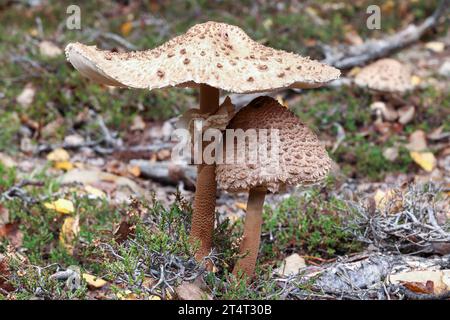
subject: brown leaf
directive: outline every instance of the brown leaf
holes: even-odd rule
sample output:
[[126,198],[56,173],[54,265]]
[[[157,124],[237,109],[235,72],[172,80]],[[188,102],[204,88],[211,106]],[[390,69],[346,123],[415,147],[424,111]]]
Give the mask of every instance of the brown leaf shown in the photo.
[[424,284],[420,282],[403,282],[402,280],[401,284],[409,290],[416,293],[423,294],[432,294],[433,292],[434,284],[432,281],[428,281]]
[[422,130],[416,130],[411,134],[409,138],[409,142],[406,146],[408,150],[413,151],[422,151],[426,149],[427,149],[427,145],[426,136],[425,132]]
[[212,298],[208,293],[204,291],[196,284],[195,283],[183,282],[180,286],[176,287],[175,291],[179,299],[184,300],[212,300]]
[[9,283],[8,278],[10,275],[10,270],[8,264],[8,258],[0,254],[0,288],[8,292],[12,292],[16,289]]
[[398,111],[399,117],[398,122],[404,125],[410,122],[414,119],[415,113],[415,107],[413,106],[402,106]]
[[18,221],[11,223],[7,223],[3,225],[0,225],[0,238],[6,238],[15,248],[19,248],[22,244],[23,240],[23,235],[21,231],[19,229],[19,222]]
[[0,204],[0,226],[1,226],[9,222],[9,211],[8,209],[4,207]]
[[114,233],[114,238],[116,242],[120,244],[129,238],[133,238],[135,234],[135,226],[132,224],[123,219],[117,228]]

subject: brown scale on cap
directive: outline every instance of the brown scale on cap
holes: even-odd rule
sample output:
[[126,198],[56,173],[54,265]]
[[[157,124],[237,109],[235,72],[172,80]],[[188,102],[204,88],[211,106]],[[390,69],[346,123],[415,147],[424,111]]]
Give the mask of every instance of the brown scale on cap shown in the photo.
[[[318,87],[330,81],[338,78],[340,74],[339,70],[316,61],[288,52],[267,47],[253,40],[239,27],[217,22],[207,22],[192,27],[184,34],[176,37],[155,49],[137,52],[121,53],[100,50],[93,46],[87,46],[80,43],[71,43],[66,48],[66,54],[69,61],[84,75],[98,82],[106,84],[125,87],[155,89],[171,86],[196,86],[200,84],[206,84],[212,87],[232,92],[241,93],[268,91],[291,87],[296,88],[309,88]],[[211,77],[212,69],[219,64],[222,65],[220,78]],[[164,78],[159,77],[156,70],[161,70],[165,74]],[[300,73],[297,66],[302,66]],[[247,81],[250,77],[255,81]]]
[[355,78],[355,82],[358,86],[384,92],[399,92],[401,93],[412,89],[413,87],[411,81],[411,74],[409,68],[408,68],[398,61],[393,59],[381,59],[365,67],[359,72]]
[[[255,187],[264,187],[273,192],[281,191],[288,185],[307,185],[319,182],[325,178],[331,167],[331,161],[325,149],[321,144],[316,135],[289,110],[270,97],[258,97],[245,107],[239,111],[229,124],[228,129],[241,129],[245,130],[252,129],[279,129],[279,163],[275,163],[276,159],[267,159],[267,162],[262,164],[258,163],[254,164],[253,168],[248,164],[222,164],[217,166],[217,180],[220,188],[233,192],[246,191]],[[245,154],[250,146],[247,138],[245,145],[235,145],[235,154]],[[269,135],[268,139],[267,148],[271,148]],[[246,175],[246,179],[237,179],[235,178]]]
[[[258,155],[265,150],[278,150],[273,157],[263,157],[252,163],[247,162],[218,164],[216,170],[216,177],[220,188],[233,192],[249,191],[243,236],[240,245],[240,254],[244,257],[237,261],[232,274],[238,277],[247,276],[249,281],[254,273],[260,241],[262,220],[262,210],[265,196],[267,191],[273,192],[282,191],[288,185],[307,185],[319,182],[325,178],[331,167],[331,160],[315,134],[309,129],[292,113],[271,97],[263,96],[255,99],[248,105],[239,111],[228,125],[228,129],[238,129],[247,130],[256,129],[255,133],[258,137],[261,129],[267,129],[269,136],[265,139],[251,143],[251,139],[245,139],[245,143],[238,144],[234,140],[234,155],[248,155],[250,150],[258,150]],[[279,140],[274,140],[278,147],[271,145],[270,130],[278,129]],[[227,141],[225,134],[224,154],[226,160]]]

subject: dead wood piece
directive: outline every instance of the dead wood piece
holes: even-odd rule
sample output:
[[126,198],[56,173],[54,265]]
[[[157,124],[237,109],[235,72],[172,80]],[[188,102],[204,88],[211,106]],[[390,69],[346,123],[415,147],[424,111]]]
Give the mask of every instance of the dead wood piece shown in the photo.
[[184,184],[184,188],[191,190],[195,190],[195,183],[197,174],[195,166],[182,165],[178,165],[168,161],[156,162],[152,162],[145,160],[132,160],[129,164],[139,167],[141,171],[141,175],[146,178],[150,179],[163,184],[172,185],[178,186],[180,182]]
[[[303,270],[304,272],[297,276],[298,281],[291,281],[299,287],[304,284],[312,280],[312,288],[314,292],[314,298],[321,298],[328,299],[332,297],[339,299],[390,299],[392,294],[399,299],[405,298],[412,299],[418,298],[407,294],[404,287],[400,290],[398,284],[390,284],[388,280],[390,276],[403,272],[419,270],[436,270],[448,269],[450,262],[450,255],[437,258],[427,258],[404,255],[399,255],[376,253],[364,254],[349,258],[344,258],[332,263],[323,265],[319,267],[308,267]],[[302,290],[296,290],[291,288],[288,290],[291,297],[303,298],[307,297],[307,293]],[[431,298],[423,295],[422,299]],[[441,297],[433,296],[436,298],[445,298],[445,296]]]
[[340,46],[333,48],[329,46],[323,46],[325,57],[323,62],[341,69],[351,68],[358,65],[362,65],[370,61],[387,55],[394,51],[407,46],[419,40],[425,33],[433,28],[438,24],[441,17],[444,16],[448,9],[449,0],[442,0],[437,7],[432,15],[419,25],[409,25],[403,30],[393,35],[377,40],[371,39],[359,45],[347,46]]

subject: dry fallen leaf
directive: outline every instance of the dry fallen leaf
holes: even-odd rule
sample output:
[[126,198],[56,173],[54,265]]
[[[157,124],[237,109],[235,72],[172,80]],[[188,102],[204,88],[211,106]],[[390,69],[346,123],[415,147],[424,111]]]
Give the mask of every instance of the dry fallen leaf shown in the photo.
[[373,198],[376,206],[381,212],[386,213],[392,214],[398,212],[403,206],[403,201],[401,193],[399,190],[389,189],[385,191],[378,189],[375,193]]
[[57,169],[68,171],[73,169],[74,167],[74,165],[69,161],[58,161],[54,163],[53,167]]
[[5,167],[9,168],[17,166],[17,163],[14,161],[15,160],[6,154],[0,152],[0,164],[1,164]]
[[433,153],[429,152],[421,152],[411,151],[410,154],[411,158],[422,168],[426,171],[429,172],[433,171],[436,165],[437,161]]
[[106,198],[106,194],[101,190],[88,185],[86,185],[84,189],[88,194],[97,198]]
[[120,300],[137,300],[140,298],[135,294],[133,293],[129,290],[125,290],[121,292],[117,292],[116,295]]
[[5,224],[9,222],[9,210],[0,203],[0,226]]
[[141,171],[139,166],[127,166],[127,171],[131,174],[136,177],[139,177],[141,175]]
[[18,248],[22,245],[23,239],[23,235],[21,231],[19,229],[19,223],[17,220],[16,222],[8,223],[1,225],[0,226],[0,239],[3,238],[7,238],[10,243],[10,244],[16,248]]
[[99,277],[97,277],[87,273],[83,273],[82,277],[87,283],[91,288],[97,289],[102,287],[106,285],[107,283],[106,281]]
[[445,47],[445,43],[443,42],[436,41],[432,41],[425,44],[426,49],[427,49],[434,52],[439,53],[444,51]]
[[181,285],[175,288],[175,291],[177,295],[180,300],[212,300],[212,297],[206,292],[201,289],[196,283],[184,282]]
[[143,119],[140,115],[138,115],[134,117],[131,125],[130,128],[131,131],[137,131],[144,130],[146,125]]
[[58,148],[54,150],[47,155],[47,160],[50,161],[59,162],[68,161],[70,160],[70,156],[68,152],[65,150],[61,148]]
[[404,125],[407,124],[413,120],[415,115],[415,107],[413,106],[402,106],[398,111],[399,117],[398,122]]
[[237,208],[238,208],[245,211],[247,210],[247,206],[246,203],[238,202],[235,203],[235,204]]
[[44,56],[52,58],[62,55],[63,51],[57,46],[52,42],[48,41],[41,41],[39,45],[40,54]]
[[[426,270],[419,271],[411,271],[403,272],[389,276],[389,281],[394,284],[402,283],[407,282],[412,283],[410,282],[420,283],[427,288],[427,282],[433,282],[433,290],[435,294],[439,294],[444,293],[450,290],[450,270],[438,270],[434,271]],[[432,287],[428,283],[428,288]]]
[[74,246],[73,245],[76,238],[80,230],[79,225],[79,217],[77,216],[75,217],[68,217],[64,220],[59,237],[60,244],[64,247],[69,254],[72,255],[73,253]]
[[414,86],[418,86],[422,81],[422,79],[418,76],[415,75],[411,76],[411,84]]
[[286,276],[294,275],[298,273],[300,269],[301,269],[307,266],[306,265],[305,259],[296,253],[295,253],[285,258],[281,266],[273,271],[275,272],[275,273]]
[[132,224],[125,220],[122,220],[117,228],[114,232],[114,238],[117,243],[121,243],[128,239],[129,238],[134,238],[136,226]]
[[121,32],[123,36],[127,36],[132,30],[133,29],[133,25],[131,21],[126,21],[128,22],[123,23],[120,27]]
[[63,199],[59,199],[50,203],[45,203],[44,206],[48,209],[54,210],[60,213],[65,214],[69,214],[74,212],[75,211],[73,203],[69,200]]
[[432,294],[434,290],[434,284],[432,281],[428,281],[424,284],[419,282],[407,282],[401,281],[401,284],[409,290],[416,293],[425,294]]
[[16,100],[20,105],[21,106],[25,108],[29,106],[33,103],[36,91],[36,89],[32,83],[28,83],[24,88],[21,93],[17,96]]
[[267,30],[271,30],[271,29],[273,25],[273,20],[270,18],[268,18],[264,20],[262,24],[265,29]]
[[[438,140],[445,139],[449,137],[450,137],[450,132],[444,132],[444,125],[441,126],[431,131],[428,135],[428,139],[436,141]],[[1,160],[1,155],[0,158]]]
[[354,67],[349,71],[348,76],[351,77],[355,77],[361,70],[361,68],[359,67]]
[[396,147],[389,147],[384,150],[383,153],[384,158],[392,162],[396,160],[398,158],[399,152],[398,148]]
[[427,144],[426,135],[424,131],[422,130],[415,130],[409,137],[409,142],[406,146],[407,149],[411,151],[422,151],[427,149]]

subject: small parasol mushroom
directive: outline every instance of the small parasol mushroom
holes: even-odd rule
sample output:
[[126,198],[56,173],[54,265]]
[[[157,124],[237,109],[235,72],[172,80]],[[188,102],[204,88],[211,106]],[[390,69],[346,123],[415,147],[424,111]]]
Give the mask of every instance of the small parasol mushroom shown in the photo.
[[[284,88],[315,88],[339,77],[340,71],[334,68],[295,54],[267,47],[253,40],[239,27],[217,22],[206,22],[192,27],[185,33],[170,40],[155,49],[137,52],[119,53],[101,50],[93,46],[87,46],[80,43],[71,43],[66,48],[66,57],[81,74],[99,83],[114,86],[144,89],[156,89],[170,87],[200,87],[200,112],[211,116],[219,109],[219,90],[241,93],[272,91]],[[191,234],[192,239],[200,240],[200,247],[196,254],[198,260],[211,252],[216,192],[215,166],[203,163],[198,166],[197,184]]]
[[[219,187],[230,192],[249,191],[243,238],[240,248],[240,254],[248,254],[238,261],[233,272],[237,276],[242,275],[253,276],[259,247],[262,221],[262,210],[265,196],[267,192],[281,192],[289,185],[309,185],[319,182],[325,178],[331,167],[331,161],[325,149],[320,143],[316,135],[291,112],[272,98],[264,96],[255,99],[237,113],[230,123],[227,129],[255,130],[260,133],[262,129],[275,130],[278,134],[278,140],[267,139],[259,140],[257,144],[258,159],[252,163],[235,161],[231,164],[229,160],[217,165],[217,178]],[[255,148],[250,139],[246,139],[244,143],[239,144],[229,140],[226,134],[224,141],[225,148],[229,148],[228,143],[232,143],[234,147],[227,150],[233,150],[235,155],[249,154]],[[264,151],[273,152],[275,157],[261,157]]]
[[355,80],[356,85],[369,88],[376,91],[388,93],[403,93],[412,89],[413,87],[411,80],[411,72],[405,65],[394,59],[387,58],[385,59],[381,59],[365,67],[356,75]]

